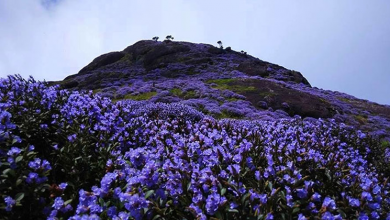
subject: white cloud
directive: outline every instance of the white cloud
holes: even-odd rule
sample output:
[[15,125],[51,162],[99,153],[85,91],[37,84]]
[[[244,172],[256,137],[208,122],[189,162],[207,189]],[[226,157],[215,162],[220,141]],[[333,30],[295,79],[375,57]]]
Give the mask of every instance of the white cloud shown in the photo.
[[59,80],[76,73],[96,57],[104,53],[122,49],[142,39],[150,39],[154,36],[158,36],[162,39],[169,34],[174,36],[175,40],[215,44],[218,40],[238,51],[244,50],[261,59],[300,71],[306,76],[313,86],[345,92],[359,97],[390,104],[390,87],[385,83],[390,81],[390,39],[390,18],[386,9],[390,7],[390,2],[385,0],[370,2],[362,0],[296,1],[282,0],[278,1],[254,0],[233,1],[229,0],[199,0],[195,1],[181,0],[150,1],[132,0],[58,0],[54,3],[46,6],[39,0],[0,0],[0,78],[10,74],[20,73],[24,77],[31,75],[40,80]]

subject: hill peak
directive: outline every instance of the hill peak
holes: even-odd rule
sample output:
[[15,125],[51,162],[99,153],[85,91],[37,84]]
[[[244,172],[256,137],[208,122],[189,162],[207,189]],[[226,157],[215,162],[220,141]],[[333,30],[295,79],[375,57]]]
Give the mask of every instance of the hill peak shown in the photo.
[[95,93],[119,101],[128,99],[141,100],[148,102],[179,103],[189,105],[206,114],[219,118],[255,119],[270,120],[299,116],[308,120],[322,118],[334,119],[338,122],[344,123],[382,137],[389,137],[390,125],[390,107],[359,99],[343,93],[313,88],[301,73],[259,59],[243,52],[238,52],[228,47],[224,48],[207,44],[165,40],[166,41],[141,40],[121,51],[107,53],[96,58],[76,74],[69,76],[59,83],[64,88],[75,90],[91,90]]
[[302,83],[310,87],[309,82],[303,77],[301,73],[287,69],[278,65],[263,61],[259,59],[242,52],[238,52],[228,47],[224,49],[208,44],[166,40],[165,41],[141,40],[121,51],[104,54],[96,58],[84,68],[80,70],[78,74],[86,74],[98,71],[100,72],[105,71],[126,73],[137,72],[145,76],[155,69],[159,69],[163,77],[177,77],[179,68],[182,72],[190,72],[194,75],[210,72],[218,73],[230,71],[237,71],[250,76],[257,76],[289,82]]

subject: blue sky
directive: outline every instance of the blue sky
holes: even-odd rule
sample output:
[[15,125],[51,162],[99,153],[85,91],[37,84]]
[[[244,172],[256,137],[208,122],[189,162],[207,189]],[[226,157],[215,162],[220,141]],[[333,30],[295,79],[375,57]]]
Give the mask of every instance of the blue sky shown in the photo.
[[301,72],[314,87],[339,91],[383,104],[390,104],[390,1],[386,0],[369,1],[365,0],[285,0],[271,1],[261,0],[221,1],[199,0],[195,1],[181,0],[149,1],[107,0],[57,0],[53,2],[38,0],[0,0],[0,77],[18,73],[25,77],[31,75],[38,80],[59,80],[76,73],[96,57],[104,53],[120,50],[142,39],[150,39],[154,36],[160,36],[160,40],[167,35],[173,35],[175,40],[214,44],[221,39],[225,47],[230,45],[233,50],[243,50],[256,57]]

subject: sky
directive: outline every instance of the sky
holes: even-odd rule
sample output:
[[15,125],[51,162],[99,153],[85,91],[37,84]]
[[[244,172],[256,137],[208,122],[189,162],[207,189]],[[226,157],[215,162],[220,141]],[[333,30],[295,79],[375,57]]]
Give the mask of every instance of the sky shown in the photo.
[[390,104],[390,0],[274,0],[242,0],[238,1],[228,0],[148,0],[0,0],[0,78],[12,74],[19,74],[24,77],[33,76],[36,80],[57,81],[76,73],[99,55],[113,51],[120,51],[138,41],[158,36],[162,39],[171,34],[177,41],[212,44],[218,46],[216,42],[220,40],[225,47],[230,46],[237,51],[243,50],[255,57],[302,73],[314,87],[342,92],[382,104]]

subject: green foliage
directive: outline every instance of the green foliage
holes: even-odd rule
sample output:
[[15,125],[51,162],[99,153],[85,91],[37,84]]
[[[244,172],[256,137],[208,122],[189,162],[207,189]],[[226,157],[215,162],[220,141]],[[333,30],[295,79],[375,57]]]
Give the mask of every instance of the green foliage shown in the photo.
[[187,91],[183,91],[179,88],[174,88],[170,90],[170,93],[178,97],[185,99],[189,99],[198,97],[196,93],[196,91],[192,90]]
[[102,89],[94,89],[93,92],[93,94],[96,94],[102,91]]
[[148,93],[144,93],[137,95],[133,95],[129,94],[124,96],[124,99],[130,99],[139,101],[142,100],[148,100],[157,94],[157,92],[146,92]]
[[226,118],[233,119],[242,119],[243,117],[244,116],[235,115],[237,114],[232,114],[232,113],[225,110],[223,110],[222,109],[221,114],[217,115],[215,115],[215,118],[220,119],[228,119]]
[[182,91],[180,88],[174,88],[170,90],[170,93],[174,95],[179,97],[180,96],[181,96],[183,92]]
[[216,85],[214,88],[221,90],[230,90],[236,92],[241,92],[256,91],[256,87],[252,86],[250,86],[240,85],[237,80],[238,79],[217,79],[213,80],[209,80],[205,82],[210,83],[215,83]]
[[366,115],[356,115],[354,116],[357,121],[361,124],[365,124],[369,121],[368,120]]
[[351,100],[343,97],[337,97],[339,100],[347,103],[351,102]]

